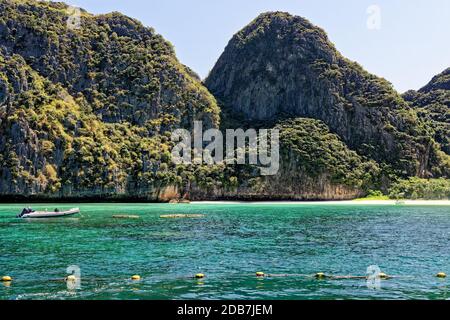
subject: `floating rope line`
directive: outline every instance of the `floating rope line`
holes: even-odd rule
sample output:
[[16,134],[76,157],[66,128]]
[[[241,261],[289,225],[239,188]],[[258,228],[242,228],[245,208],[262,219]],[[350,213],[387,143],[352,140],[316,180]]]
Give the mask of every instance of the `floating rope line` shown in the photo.
[[[255,274],[235,275],[230,275],[226,277],[229,278],[255,277],[258,279],[283,278],[298,278],[322,280],[360,280],[379,279],[383,280],[398,279],[410,279],[415,278],[415,276],[389,275],[382,273],[372,276],[344,275],[329,275],[324,273],[308,274],[266,274],[263,272],[256,272]],[[14,279],[9,276],[3,276],[0,281],[9,287],[12,283],[16,284],[27,283],[35,283],[38,281],[58,283],[73,283],[78,281],[95,283],[102,282],[107,282],[113,279],[120,281],[125,281],[138,283],[145,279],[155,279],[156,277],[151,275],[142,277],[137,274],[127,278],[123,277],[84,277],[78,278],[74,275],[69,275],[64,278],[38,279]],[[171,278],[172,279],[182,279],[186,280],[190,279],[197,280],[203,280],[208,277],[203,273],[198,273],[194,275]],[[440,279],[445,279],[447,276],[443,271],[433,276]],[[160,278],[162,280],[168,280]]]
[[113,215],[112,217],[115,219],[140,219],[140,216],[136,215]]
[[[367,280],[372,278],[369,276],[349,275],[329,275],[322,273],[318,273],[314,275],[308,274],[270,274],[258,275],[258,272],[256,277],[267,278],[295,277],[304,278],[326,279],[333,280],[348,280],[346,279],[353,280],[351,279],[358,280]],[[384,280],[395,279],[410,279],[415,277],[413,276],[387,275],[383,273],[379,274],[371,277],[377,278]]]

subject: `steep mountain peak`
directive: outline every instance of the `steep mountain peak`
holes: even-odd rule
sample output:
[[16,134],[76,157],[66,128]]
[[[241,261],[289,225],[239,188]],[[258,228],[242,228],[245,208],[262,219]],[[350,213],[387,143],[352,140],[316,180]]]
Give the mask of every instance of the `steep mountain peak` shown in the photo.
[[171,159],[170,132],[181,127],[189,129],[195,120],[202,120],[207,127],[218,126],[220,111],[215,100],[194,73],[179,62],[170,43],[140,22],[116,12],[102,15],[92,15],[80,9],[81,19],[71,24],[74,12],[67,4],[42,1],[16,0],[12,1],[0,0],[0,197],[22,195],[30,196],[79,197],[96,195],[100,197],[137,195],[149,199],[162,199],[183,184],[182,179],[188,177],[189,169],[178,171]]
[[265,27],[272,28],[286,27],[295,26],[302,26],[305,28],[314,29],[318,28],[315,26],[305,18],[298,16],[293,15],[287,12],[279,11],[271,11],[262,13],[243,29],[242,32],[253,28]]
[[103,121],[113,123],[129,122],[141,126],[145,125],[157,119],[175,118],[174,124],[189,128],[194,118],[202,117],[209,126],[217,125],[219,120],[219,110],[214,98],[191,73],[177,59],[172,45],[152,29],[146,27],[138,21],[117,12],[101,15],[92,15],[82,11],[80,26],[75,28],[70,27],[71,12],[68,5],[60,3],[20,0],[10,1],[0,0],[0,44],[7,53],[21,55],[28,65],[42,76],[54,83],[62,84],[72,96],[81,95]]
[[[34,7],[36,13],[40,9],[50,10],[54,12],[65,12],[74,7],[70,5],[63,2],[53,1],[19,0],[1,0],[0,2],[4,2],[11,6],[13,6],[20,11],[24,12],[26,8]],[[76,7],[80,10],[80,13],[84,16],[95,16],[89,13],[85,9]]]
[[431,176],[430,152],[432,142],[426,140],[427,134],[416,115],[409,107],[388,81],[367,72],[359,65],[343,57],[335,48],[324,31],[303,18],[282,12],[269,12],[261,15],[235,35],[228,45],[209,75],[205,82],[208,88],[222,104],[229,114],[245,123],[263,123],[267,126],[282,119],[300,117],[321,120],[352,149],[363,155],[392,167],[400,175]]
[[448,155],[450,155],[450,68],[448,68],[441,73],[437,75],[426,85],[418,91],[411,90],[403,94],[404,99],[409,102],[410,105],[417,110],[420,117],[424,119],[431,124],[434,132],[434,138],[440,145],[442,150]]
[[425,86],[418,91],[422,93],[427,93],[431,91],[440,90],[450,90],[450,67],[449,67],[441,73],[437,75]]
[[248,25],[235,35],[230,42],[230,46],[236,47],[237,49],[254,44],[256,47],[261,43],[267,46],[271,44],[278,45],[281,43],[285,46],[290,45],[295,45],[295,49],[303,51],[306,54],[310,53],[316,56],[319,55],[328,60],[335,60],[336,51],[333,44],[329,41],[326,33],[320,28],[314,25],[305,18],[285,12],[275,11],[277,12],[267,12],[261,14]]

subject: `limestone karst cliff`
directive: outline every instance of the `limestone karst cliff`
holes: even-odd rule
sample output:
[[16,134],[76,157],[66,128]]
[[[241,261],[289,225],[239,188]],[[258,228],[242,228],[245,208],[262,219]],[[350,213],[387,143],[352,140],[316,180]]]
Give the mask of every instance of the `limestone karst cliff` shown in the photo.
[[418,91],[409,91],[404,94],[404,98],[418,111],[419,116],[425,120],[430,122],[434,130],[434,136],[436,141],[440,143],[442,149],[445,153],[450,155],[450,67],[438,75],[433,78],[430,82]]
[[[234,199],[247,200],[297,200],[350,199],[364,195],[371,189],[386,188],[395,178],[449,176],[448,135],[435,120],[439,115],[428,101],[427,95],[436,90],[426,89],[402,97],[384,80],[370,74],[338,53],[323,31],[302,18],[279,12],[263,14],[234,36],[204,84],[193,71],[179,62],[170,43],[152,29],[119,13],[93,15],[81,10],[80,28],[68,27],[70,8],[62,3],[21,0],[0,1],[0,199],[114,200],[168,201],[175,198],[198,200]],[[172,160],[171,131],[180,128],[192,129],[194,120],[202,120],[206,128],[275,128],[280,130],[281,152],[280,171],[274,176],[260,176],[258,168],[251,165],[176,165]],[[440,91],[449,89],[439,79],[434,87]],[[439,108],[446,104],[445,99],[439,102]]]
[[431,177],[442,174],[440,154],[426,124],[392,87],[387,81],[368,73],[356,63],[350,61],[341,55],[330,41],[324,31],[303,18],[282,12],[271,12],[262,14],[233,37],[206,80],[207,87],[230,113],[247,122],[269,124],[281,119],[298,117],[319,119],[344,141],[349,148],[381,165],[386,175]]

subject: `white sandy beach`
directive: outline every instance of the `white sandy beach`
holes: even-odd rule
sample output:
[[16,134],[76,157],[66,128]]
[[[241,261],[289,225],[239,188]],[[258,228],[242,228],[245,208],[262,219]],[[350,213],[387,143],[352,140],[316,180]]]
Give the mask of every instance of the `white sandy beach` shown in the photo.
[[390,206],[402,205],[403,206],[450,206],[450,200],[404,200],[400,201],[392,200],[354,200],[350,201],[300,201],[260,202],[250,202],[228,201],[206,201],[192,202],[192,204],[240,204],[273,205],[281,205],[279,204],[288,205],[353,205],[357,206],[362,205]]

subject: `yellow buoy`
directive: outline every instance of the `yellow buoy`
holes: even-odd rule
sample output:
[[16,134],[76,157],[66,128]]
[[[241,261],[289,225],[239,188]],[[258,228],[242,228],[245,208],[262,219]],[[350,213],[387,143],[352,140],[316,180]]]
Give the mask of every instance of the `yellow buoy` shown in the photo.
[[204,274],[200,273],[199,273],[195,275],[195,278],[198,279],[202,279],[206,276]]
[[256,276],[259,277],[265,277],[265,276],[264,272],[256,272]]
[[12,280],[13,279],[9,276],[3,276],[1,280],[3,282],[11,282]]
[[77,280],[76,276],[74,275],[69,275],[68,277],[67,275],[66,281],[73,282]]
[[134,275],[130,278],[135,281],[141,280],[141,277],[138,275]]
[[326,275],[324,273],[320,272],[321,273],[318,273],[314,276],[318,279],[322,279],[326,278]]
[[443,272],[441,272],[437,274],[436,277],[441,278],[445,278],[448,276]]
[[379,273],[378,276],[380,279],[388,279],[389,277],[387,274],[383,273]]

